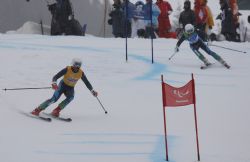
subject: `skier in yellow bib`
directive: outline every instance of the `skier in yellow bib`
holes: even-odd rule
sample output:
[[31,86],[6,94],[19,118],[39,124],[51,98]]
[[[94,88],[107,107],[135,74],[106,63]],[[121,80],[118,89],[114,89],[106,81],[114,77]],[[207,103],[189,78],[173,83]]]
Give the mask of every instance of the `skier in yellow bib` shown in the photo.
[[[56,102],[60,97],[63,93],[66,97],[66,99],[61,102],[52,112],[51,115],[55,117],[59,117],[60,111],[66,107],[74,98],[74,87],[79,79],[81,79],[94,96],[97,97],[98,93],[95,91],[81,68],[82,62],[80,59],[73,59],[72,64],[72,66],[67,66],[67,67],[63,69],[54,76],[52,80],[52,87],[55,91],[52,97],[41,104],[35,109],[30,113],[37,116],[39,116],[40,111],[44,110],[50,105]],[[58,79],[63,76],[63,78],[59,83],[57,86],[57,79]]]

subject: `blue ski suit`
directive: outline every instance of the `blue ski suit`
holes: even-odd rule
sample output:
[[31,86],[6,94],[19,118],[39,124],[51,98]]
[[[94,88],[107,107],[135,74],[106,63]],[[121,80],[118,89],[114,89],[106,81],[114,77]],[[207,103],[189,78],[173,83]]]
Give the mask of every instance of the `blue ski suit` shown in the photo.
[[209,63],[207,59],[204,56],[199,50],[199,48],[200,48],[206,52],[207,54],[211,56],[219,62],[224,65],[225,64],[226,64],[224,60],[217,54],[210,49],[199,36],[196,32],[190,33],[192,34],[188,34],[184,32],[183,33],[181,37],[178,41],[176,45],[177,49],[182,44],[184,40],[187,40],[189,43],[192,50],[204,64],[208,65]]

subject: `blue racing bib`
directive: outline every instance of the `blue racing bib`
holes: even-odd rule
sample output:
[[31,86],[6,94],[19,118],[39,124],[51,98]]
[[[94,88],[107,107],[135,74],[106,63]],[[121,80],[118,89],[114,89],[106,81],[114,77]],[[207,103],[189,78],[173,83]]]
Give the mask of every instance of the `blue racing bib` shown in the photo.
[[190,44],[194,44],[194,43],[198,42],[199,38],[199,37],[197,33],[193,33],[189,35],[186,35],[186,39],[188,40]]

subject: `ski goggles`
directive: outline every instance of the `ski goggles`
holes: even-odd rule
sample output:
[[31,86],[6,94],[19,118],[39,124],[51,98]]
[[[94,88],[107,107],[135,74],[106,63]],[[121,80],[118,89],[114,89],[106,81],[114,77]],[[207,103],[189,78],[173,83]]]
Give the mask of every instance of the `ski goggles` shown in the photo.
[[74,67],[79,68],[81,67],[81,63],[79,62],[75,62],[73,65]]

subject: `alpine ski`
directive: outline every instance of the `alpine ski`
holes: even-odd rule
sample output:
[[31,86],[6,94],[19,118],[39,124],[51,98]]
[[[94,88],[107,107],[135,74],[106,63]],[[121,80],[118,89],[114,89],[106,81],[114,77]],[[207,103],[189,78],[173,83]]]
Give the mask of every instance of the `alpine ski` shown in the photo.
[[33,115],[33,114],[21,111],[20,113],[24,115],[32,118],[39,119],[45,121],[50,122],[53,120],[51,118],[47,117],[39,116]]
[[71,122],[73,120],[71,118],[59,117],[61,116],[57,117],[56,117],[50,114],[51,113],[46,113],[44,112],[42,113],[48,116],[53,118],[54,119],[55,119],[67,122]]

